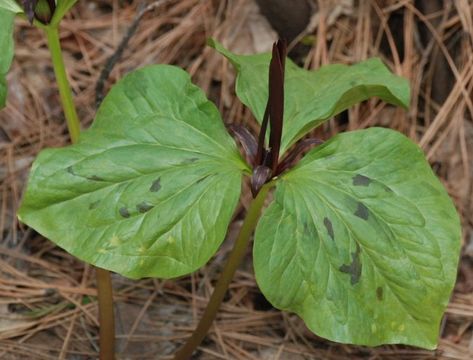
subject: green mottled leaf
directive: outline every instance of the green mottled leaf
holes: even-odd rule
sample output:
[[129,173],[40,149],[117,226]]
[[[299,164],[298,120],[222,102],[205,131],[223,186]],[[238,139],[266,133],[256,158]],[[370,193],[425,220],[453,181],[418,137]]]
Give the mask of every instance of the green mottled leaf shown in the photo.
[[[281,149],[281,153],[285,152],[289,147],[311,130],[342,111],[362,101],[375,96],[387,102],[397,105],[407,107],[409,102],[410,92],[407,80],[393,75],[378,58],[374,58],[351,66],[336,64],[324,66],[316,71],[309,71],[300,68],[288,59],[286,63],[285,90],[284,121]],[[236,92],[240,100],[251,109],[257,120],[261,123],[268,98],[268,68],[271,55],[267,53],[254,55],[237,55],[230,52],[214,40],[210,40],[209,44],[229,59],[237,69]]]
[[0,0],[0,10],[7,10],[16,14],[21,13],[23,13],[23,10],[21,6],[14,0]]
[[0,109],[5,106],[7,93],[7,88],[6,75],[10,67],[13,58],[14,50],[13,29],[15,13],[8,10],[4,10],[1,6],[0,8],[0,22],[2,29],[0,32],[0,50],[2,54],[0,57]]
[[157,65],[133,72],[116,85],[104,101],[91,128],[82,134],[78,144],[64,148],[43,150],[33,165],[19,215],[21,220],[78,258],[100,267],[111,270],[132,278],[151,277],[171,278],[192,272],[209,260],[223,240],[232,215],[239,198],[242,171],[247,171],[233,140],[227,133],[216,107],[208,101],[202,91],[191,83],[186,71],[171,66]]
[[297,313],[314,333],[334,341],[372,346],[396,343],[408,344],[430,349],[436,348],[440,321],[454,284],[459,254],[461,233],[458,215],[444,188],[432,172],[420,149],[400,133],[382,128],[372,128],[339,135],[309,152],[296,168],[283,175],[278,181],[274,200],[264,214],[256,230],[254,249],[254,264],[257,281],[263,293],[275,307]]

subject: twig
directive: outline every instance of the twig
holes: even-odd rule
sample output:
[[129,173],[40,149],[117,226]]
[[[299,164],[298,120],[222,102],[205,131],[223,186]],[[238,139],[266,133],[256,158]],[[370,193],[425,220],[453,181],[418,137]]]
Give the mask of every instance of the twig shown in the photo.
[[138,13],[132,23],[129,27],[115,51],[108,59],[97,81],[95,89],[95,104],[97,109],[99,107],[104,98],[104,91],[105,83],[108,79],[113,69],[121,58],[130,40],[138,28],[140,22],[146,13],[163,5],[171,1],[172,0],[158,0],[153,3],[145,7],[143,2],[139,7]]

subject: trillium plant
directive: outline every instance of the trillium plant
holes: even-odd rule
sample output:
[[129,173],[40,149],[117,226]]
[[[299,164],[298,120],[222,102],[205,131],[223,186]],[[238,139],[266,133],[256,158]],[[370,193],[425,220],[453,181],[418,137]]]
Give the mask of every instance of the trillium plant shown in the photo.
[[235,127],[231,129],[243,149],[242,153],[225,127],[217,109],[182,69],[167,65],[153,65],[131,72],[115,85],[103,101],[92,126],[81,134],[77,142],[69,147],[43,150],[33,164],[19,213],[22,221],[76,257],[99,268],[112,271],[134,279],[153,277],[168,279],[190,274],[206,264],[216,252],[224,239],[240,198],[243,178],[249,178],[253,198],[236,241],[197,329],[175,358],[187,360],[205,336],[236,270],[247,253],[248,244],[254,231],[253,259],[256,281],[263,294],[274,307],[298,314],[315,334],[337,342],[373,346],[384,344],[407,344],[429,349],[436,348],[440,322],[454,284],[460,247],[460,223],[451,199],[432,171],[420,148],[399,132],[383,128],[372,128],[339,134],[324,142],[306,137],[312,130],[347,108],[371,97],[377,97],[391,104],[408,107],[409,87],[407,81],[390,73],[379,59],[372,59],[353,65],[327,65],[315,71],[302,70],[286,57],[285,42],[274,44],[272,53],[244,56],[231,53],[214,40],[208,43],[228,59],[237,70],[236,93],[262,126],[256,139],[247,129]]

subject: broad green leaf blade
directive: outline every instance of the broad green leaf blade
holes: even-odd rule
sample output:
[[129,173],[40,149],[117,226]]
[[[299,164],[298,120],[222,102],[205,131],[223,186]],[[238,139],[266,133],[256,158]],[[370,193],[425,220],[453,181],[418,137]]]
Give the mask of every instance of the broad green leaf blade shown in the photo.
[[254,263],[257,282],[266,298],[277,308],[297,313],[314,333],[334,341],[372,346],[399,343],[431,349],[436,347],[440,321],[454,284],[459,256],[461,231],[458,215],[444,188],[432,172],[420,149],[400,133],[381,127],[341,134],[309,152],[297,167],[280,178],[274,200],[264,214],[256,230],[254,248]]
[[[0,10],[6,10],[12,12],[16,14],[23,13],[23,10],[21,6],[14,0],[0,0]],[[3,21],[2,24],[4,24]]]
[[227,133],[217,109],[193,83],[185,71],[171,66],[157,65],[133,72],[116,85],[104,101],[92,127],[82,134],[78,144],[64,148],[43,150],[34,163],[19,214],[21,220],[78,258],[100,267],[111,270],[132,278],[149,277],[171,278],[192,272],[209,260],[223,240],[232,215],[239,198],[242,172],[247,170],[232,139]]
[[[405,107],[409,106],[410,90],[407,80],[392,74],[378,58],[374,58],[351,66],[337,64],[324,66],[316,71],[308,71],[297,66],[289,59],[286,63],[284,124],[281,148],[281,154],[308,132],[342,111],[354,105],[371,97],[379,97],[386,102]],[[271,55],[267,53],[254,55],[236,55],[227,50],[219,43],[210,39],[209,44],[233,63],[238,73],[236,83],[236,93],[240,100],[249,107],[258,121],[262,120],[268,97],[268,69]]]
[[6,74],[7,74],[12,62],[14,51],[13,29],[15,13],[4,9],[0,7],[0,22],[2,29],[0,32],[0,50],[2,54],[0,57],[0,109],[4,107],[6,102],[7,90]]

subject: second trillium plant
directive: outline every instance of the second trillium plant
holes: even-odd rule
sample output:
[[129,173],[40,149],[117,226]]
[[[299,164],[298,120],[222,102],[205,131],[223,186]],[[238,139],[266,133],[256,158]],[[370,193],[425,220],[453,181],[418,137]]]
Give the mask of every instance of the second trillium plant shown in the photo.
[[[436,347],[440,321],[455,281],[460,245],[459,219],[451,200],[431,169],[419,147],[398,132],[380,127],[342,133],[321,144],[317,140],[300,140],[316,127],[349,107],[374,96],[392,104],[407,107],[409,100],[408,81],[391,74],[379,59],[371,59],[352,66],[327,65],[314,72],[301,69],[285,57],[285,45],[280,42],[273,47],[273,53],[248,56],[235,55],[213,40],[209,44],[229,59],[237,70],[236,93],[262,125],[258,140],[242,129],[235,131],[247,152],[245,161],[225,128],[217,109],[191,81],[186,72],[174,66],[154,65],[132,72],[115,85],[102,104],[91,128],[82,133],[78,142],[70,147],[43,150],[34,163],[19,214],[21,220],[75,256],[96,266],[114,271],[130,278],[156,277],[171,278],[189,274],[205,264],[216,252],[223,240],[240,196],[242,177],[250,177],[254,198],[231,257],[223,275],[227,286],[232,273],[245,253],[245,246],[254,228],[253,260],[257,283],[268,301],[277,308],[297,313],[314,333],[334,341],[372,346],[399,343],[431,349]],[[265,199],[274,188],[273,199],[258,219]],[[309,147],[313,148],[296,164],[297,154]],[[225,286],[217,286],[217,291],[225,291]]]

